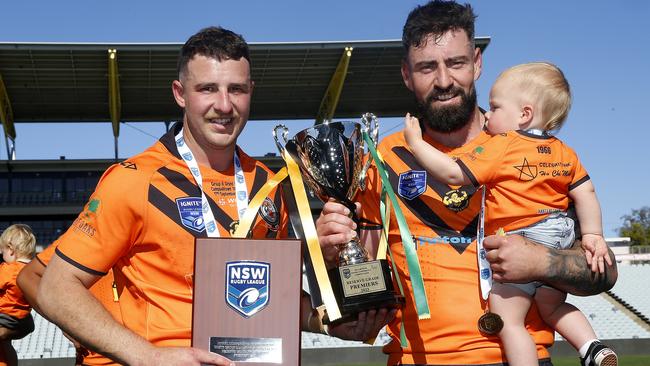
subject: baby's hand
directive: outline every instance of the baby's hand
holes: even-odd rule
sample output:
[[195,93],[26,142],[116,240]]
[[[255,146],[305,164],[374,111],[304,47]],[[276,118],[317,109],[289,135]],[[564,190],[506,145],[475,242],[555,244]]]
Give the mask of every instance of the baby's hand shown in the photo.
[[411,147],[420,141],[422,141],[422,132],[420,127],[419,120],[415,117],[411,116],[408,112],[405,117],[405,124],[404,133],[407,144]]
[[590,265],[593,272],[597,272],[604,273],[604,265],[605,261],[608,265],[612,266],[612,261],[609,255],[607,244],[602,235],[594,234],[583,234],[581,244],[582,248],[585,250],[585,254],[588,264]]

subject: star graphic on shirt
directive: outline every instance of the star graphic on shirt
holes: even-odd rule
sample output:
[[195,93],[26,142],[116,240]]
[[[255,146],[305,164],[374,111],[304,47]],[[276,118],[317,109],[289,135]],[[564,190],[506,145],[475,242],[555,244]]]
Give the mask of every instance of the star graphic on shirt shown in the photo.
[[520,172],[519,177],[520,180],[525,181],[530,181],[536,178],[536,177],[538,173],[537,166],[535,165],[530,165],[527,160],[528,159],[524,158],[522,165],[516,166],[513,167],[518,170]]

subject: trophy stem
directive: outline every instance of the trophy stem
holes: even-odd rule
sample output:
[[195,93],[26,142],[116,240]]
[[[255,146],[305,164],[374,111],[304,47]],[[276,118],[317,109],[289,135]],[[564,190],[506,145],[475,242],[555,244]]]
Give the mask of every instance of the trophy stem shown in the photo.
[[349,265],[367,262],[369,259],[369,255],[367,251],[361,244],[357,236],[353,239],[347,243],[339,245],[339,255],[338,262],[339,266],[345,265]]

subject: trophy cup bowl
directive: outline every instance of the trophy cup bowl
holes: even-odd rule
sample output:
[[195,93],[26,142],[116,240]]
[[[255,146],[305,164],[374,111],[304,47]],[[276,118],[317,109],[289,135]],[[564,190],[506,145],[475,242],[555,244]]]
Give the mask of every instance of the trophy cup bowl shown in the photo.
[[[367,113],[362,116],[363,125],[353,121],[327,122],[299,131],[292,139],[287,140],[288,128],[279,124],[273,131],[277,146],[281,152],[286,151],[297,162],[306,183],[317,196],[325,203],[331,197],[349,208],[353,220],[359,224],[355,205],[352,200],[358,191],[365,188],[365,176],[371,160],[364,164],[365,143],[362,137],[362,128],[366,128],[376,144],[378,133],[378,120],[374,115]],[[403,299],[395,295],[389,267],[386,260],[371,260],[366,250],[357,237],[347,243],[340,243],[337,267],[330,269],[328,273],[336,297],[345,319],[361,311],[382,307],[394,307],[399,305]],[[280,138],[284,140],[282,145]]]

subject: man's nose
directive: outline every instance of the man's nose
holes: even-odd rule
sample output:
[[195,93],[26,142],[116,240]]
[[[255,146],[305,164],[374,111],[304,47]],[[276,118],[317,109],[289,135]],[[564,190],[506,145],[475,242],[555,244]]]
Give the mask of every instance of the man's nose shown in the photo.
[[445,65],[441,65],[436,69],[435,86],[439,89],[444,89],[442,90],[449,89],[453,85],[453,81],[448,69]]
[[224,114],[230,114],[233,108],[232,103],[230,96],[228,92],[217,92],[213,105],[213,108],[218,112]]

